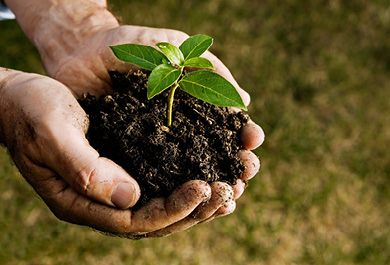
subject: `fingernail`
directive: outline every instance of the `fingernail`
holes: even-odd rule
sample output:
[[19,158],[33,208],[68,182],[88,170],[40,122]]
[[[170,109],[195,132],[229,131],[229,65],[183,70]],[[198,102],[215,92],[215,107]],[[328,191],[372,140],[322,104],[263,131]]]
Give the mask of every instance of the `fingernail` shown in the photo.
[[113,204],[119,208],[124,209],[128,208],[134,205],[136,201],[136,193],[135,188],[132,184],[124,182],[118,185],[114,190],[111,196],[111,200]]

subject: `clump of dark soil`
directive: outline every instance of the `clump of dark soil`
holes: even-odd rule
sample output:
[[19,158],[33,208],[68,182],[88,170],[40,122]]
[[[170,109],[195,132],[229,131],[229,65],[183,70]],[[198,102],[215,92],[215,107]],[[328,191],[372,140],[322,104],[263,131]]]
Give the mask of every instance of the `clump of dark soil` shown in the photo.
[[237,152],[242,148],[239,139],[239,131],[248,120],[249,116],[243,112],[233,113],[229,112],[227,108],[214,106],[199,100],[178,89],[175,94],[175,98],[173,106],[173,123],[170,128],[166,127],[167,118],[166,114],[168,91],[164,92],[150,100],[146,98],[147,74],[140,72],[123,75],[117,72],[110,72],[114,90],[113,94],[97,98],[90,95],[84,96],[79,102],[89,116],[90,126],[87,137],[93,147],[103,156],[112,160],[125,169],[139,184],[141,188],[141,197],[136,206],[141,206],[154,197],[167,197],[178,187],[189,180],[198,179],[209,182],[224,181],[232,185],[236,183],[236,179],[240,176],[245,168],[237,156]]

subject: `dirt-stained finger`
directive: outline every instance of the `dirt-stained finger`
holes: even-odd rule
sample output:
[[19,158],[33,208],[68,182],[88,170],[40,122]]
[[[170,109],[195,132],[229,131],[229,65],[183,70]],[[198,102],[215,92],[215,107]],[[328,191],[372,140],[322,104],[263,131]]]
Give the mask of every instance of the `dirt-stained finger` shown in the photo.
[[245,150],[252,150],[258,148],[264,141],[264,137],[265,139],[264,133],[261,127],[253,122],[254,121],[249,121],[241,130],[240,136],[241,142]]
[[203,221],[208,219],[214,215],[220,208],[226,205],[230,205],[233,199],[234,195],[233,188],[226,183],[220,182],[215,182],[210,185],[212,192],[211,198],[207,201],[201,204],[188,216],[184,219],[174,224],[160,230],[147,234],[147,237],[162,237],[171,234],[183,231]]
[[234,194],[234,200],[238,199],[243,193],[247,185],[246,182],[245,182],[241,179],[237,179],[237,183],[233,186]]
[[132,219],[132,225],[131,230],[134,231],[150,232],[159,230],[180,221],[188,216],[202,203],[210,198],[211,192],[211,188],[206,182],[198,180],[194,180],[186,183],[172,193],[167,199],[161,198],[152,199],[151,201],[133,214]]
[[245,166],[245,170],[242,174],[241,179],[246,180],[248,180],[254,177],[258,172],[260,168],[260,161],[256,155],[252,152],[247,150],[241,150],[238,152],[238,156],[241,160]]

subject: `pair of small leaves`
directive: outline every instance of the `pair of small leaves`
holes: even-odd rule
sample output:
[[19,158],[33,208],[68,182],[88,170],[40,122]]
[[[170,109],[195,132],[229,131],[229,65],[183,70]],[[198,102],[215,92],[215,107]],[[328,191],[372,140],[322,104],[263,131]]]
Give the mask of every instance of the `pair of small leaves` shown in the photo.
[[[150,46],[135,44],[121,44],[123,45],[110,46],[116,57],[123,61],[128,62],[150,71],[162,64],[168,64],[169,60],[165,54]],[[189,60],[193,58],[202,58],[200,56],[212,45],[213,40],[211,37],[204,35],[196,35],[189,38],[182,43],[179,48],[171,44],[167,43],[167,48],[163,48],[167,54],[173,54],[176,52],[168,52],[169,48],[176,51],[178,53],[177,48],[182,54],[183,60],[187,66],[196,67],[197,60],[199,64],[204,63],[204,60],[198,60],[199,59]],[[174,61],[179,66],[181,59]],[[160,45],[162,48],[164,43],[160,43],[156,45]],[[202,64],[200,68],[205,68]],[[181,58],[179,53],[177,57]],[[207,65],[212,65],[211,63]]]
[[156,44],[165,55],[175,64],[180,67],[186,67],[207,68],[214,69],[214,68],[210,61],[204,58],[200,57],[203,53],[209,49],[213,42],[212,38],[206,35],[195,35],[185,40],[178,48],[170,43],[163,42]]
[[213,65],[208,59],[200,57],[212,44],[213,40],[211,37],[204,35],[196,35],[185,40],[179,48],[167,42],[162,42],[155,44],[169,60],[153,69],[148,81],[148,91],[147,95],[149,99],[160,93],[174,84],[178,81],[183,72],[183,67],[203,68],[214,69]]
[[[205,68],[212,69],[214,70],[214,66],[212,64],[208,59],[201,57],[197,56],[195,57],[196,53],[190,52],[185,58],[183,53],[180,49],[173,45],[169,43],[164,42],[162,43],[157,43],[156,46],[159,47],[162,52],[169,58],[171,62],[175,64],[179,69],[183,67]],[[205,50],[209,48],[204,46]]]
[[152,71],[149,77],[147,96],[150,99],[175,84],[179,85],[181,89],[193,96],[214,105],[223,106],[238,107],[246,110],[246,107],[235,87],[223,77],[211,71],[202,70],[189,73],[180,80],[184,67],[210,69],[214,69],[212,63],[207,59],[200,56],[212,45],[213,41],[211,37],[204,35],[196,35],[187,39],[178,47],[166,42],[155,44],[162,52],[152,47],[143,45],[133,44],[126,44],[114,46],[110,46],[115,55],[121,60],[131,63],[145,69]]

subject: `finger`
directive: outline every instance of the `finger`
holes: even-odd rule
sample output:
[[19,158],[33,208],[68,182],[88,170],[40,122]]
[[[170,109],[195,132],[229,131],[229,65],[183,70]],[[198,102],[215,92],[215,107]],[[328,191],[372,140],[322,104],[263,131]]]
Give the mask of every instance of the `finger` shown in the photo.
[[236,202],[233,200],[227,203],[219,209],[218,210],[212,217],[207,219],[207,221],[211,221],[213,219],[224,216],[228,215],[234,212],[236,208]]
[[238,199],[243,193],[247,185],[246,182],[245,182],[241,179],[237,179],[237,181],[236,185],[232,186],[234,191],[234,200]]
[[225,183],[221,182],[215,182],[210,185],[212,192],[211,198],[207,201],[201,204],[188,216],[182,220],[167,227],[157,231],[147,234],[147,237],[161,237],[186,230],[195,225],[203,221],[208,219],[212,216],[222,207],[228,204],[230,204],[233,199],[233,191],[232,187]]
[[193,219],[197,219],[199,221],[209,218],[212,215],[222,206],[232,201],[234,197],[234,191],[232,187],[226,183],[222,182],[215,182],[211,184],[212,190],[212,196],[209,201],[206,202],[196,209],[192,215]]
[[[45,199],[47,196],[47,190],[40,193],[41,197],[43,197],[46,203],[58,219],[75,224],[87,226],[100,231],[105,232],[116,233],[126,231],[131,225],[131,219],[132,211],[129,209],[125,210],[121,210],[101,204],[88,198],[88,197],[81,195],[71,187],[67,186],[65,182],[63,182],[64,189],[59,191],[57,194],[53,194],[51,198]],[[56,184],[54,179],[51,179],[51,183],[47,183],[48,188],[53,188]]]
[[256,124],[252,121],[249,121],[241,130],[240,134],[240,138],[243,146],[245,150],[251,150],[255,149],[261,145],[264,141],[265,136],[263,131],[261,127]]
[[219,217],[225,216],[230,214],[233,213],[236,208],[236,203],[235,201],[231,201],[226,204],[218,209],[218,211],[213,214],[213,215],[206,219],[201,222],[202,223],[206,223],[211,221]]
[[241,150],[238,152],[238,156],[243,163],[245,167],[245,169],[243,173],[242,174],[241,179],[245,180],[245,181],[250,179],[254,177],[258,172],[260,168],[260,161],[256,155],[252,152],[247,150]]
[[211,195],[211,188],[206,182],[198,180],[195,180],[184,183],[180,188],[176,190],[166,199],[160,198],[152,199],[149,203],[133,214],[132,219],[132,230],[134,231],[153,232],[167,227],[187,217],[201,204],[209,199]]

